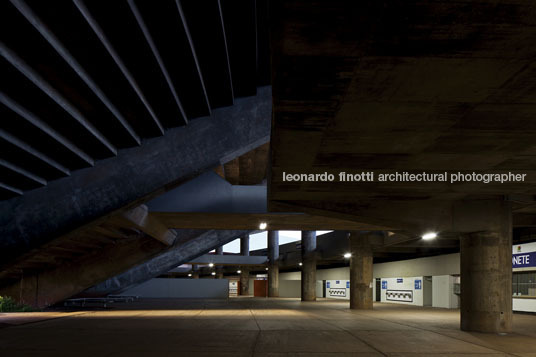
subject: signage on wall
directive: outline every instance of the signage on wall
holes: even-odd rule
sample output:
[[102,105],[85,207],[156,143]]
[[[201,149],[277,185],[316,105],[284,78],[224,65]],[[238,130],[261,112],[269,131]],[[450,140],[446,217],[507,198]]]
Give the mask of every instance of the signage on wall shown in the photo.
[[346,288],[350,288],[350,281],[347,281],[346,284]]
[[387,289],[387,281],[382,281],[382,289]]
[[518,254],[513,254],[512,259],[512,268],[534,267],[536,267],[536,252],[530,252],[526,253]]
[[387,290],[386,295],[386,300],[391,301],[412,302],[413,302],[413,291],[409,290]]
[[333,297],[346,297],[346,289],[342,288],[332,288],[328,290],[328,296]]
[[415,290],[421,290],[422,288],[422,280],[418,279],[416,280],[415,281]]
[[326,284],[326,287],[329,288],[330,288],[330,284],[329,280]]
[[403,283],[403,278],[397,278],[397,283]]

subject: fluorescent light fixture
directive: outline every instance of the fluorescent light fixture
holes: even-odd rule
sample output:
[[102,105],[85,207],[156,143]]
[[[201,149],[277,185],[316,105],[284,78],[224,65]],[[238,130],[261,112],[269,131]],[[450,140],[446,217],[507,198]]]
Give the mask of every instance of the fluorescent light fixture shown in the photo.
[[352,254],[348,252],[349,253],[345,253],[344,256],[344,258],[349,259],[352,255]]
[[215,265],[213,263],[209,263],[209,267],[213,267]]
[[259,225],[259,229],[261,230],[265,230],[267,226],[267,223],[265,222],[261,222]]
[[211,275],[213,275],[213,276],[217,274],[214,272],[212,272]]
[[237,273],[240,274],[241,274],[241,270],[237,270]]
[[304,264],[301,262],[300,261],[299,266],[302,266]]
[[437,236],[437,234],[433,232],[429,232],[431,233],[427,233],[422,236],[422,239],[427,240],[435,239]]

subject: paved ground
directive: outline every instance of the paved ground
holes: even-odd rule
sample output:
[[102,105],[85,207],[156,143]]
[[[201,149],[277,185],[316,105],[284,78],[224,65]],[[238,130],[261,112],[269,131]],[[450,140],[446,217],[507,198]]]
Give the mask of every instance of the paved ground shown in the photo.
[[514,315],[515,332],[505,336],[489,334],[459,332],[459,311],[376,303],[373,311],[350,311],[346,301],[321,300],[315,303],[305,303],[291,299],[233,298],[228,300],[144,300],[114,308],[72,313],[53,312],[28,314],[0,314],[0,356],[243,356],[385,356],[511,356],[536,357],[536,315]]

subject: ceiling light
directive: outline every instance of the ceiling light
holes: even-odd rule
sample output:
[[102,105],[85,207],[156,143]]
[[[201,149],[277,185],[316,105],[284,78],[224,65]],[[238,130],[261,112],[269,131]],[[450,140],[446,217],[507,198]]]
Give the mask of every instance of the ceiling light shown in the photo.
[[209,267],[213,267],[215,265],[213,263],[209,263]]
[[344,258],[348,259],[353,255],[350,253],[345,253],[344,256]]
[[237,273],[240,274],[241,272],[241,270],[237,270]]
[[304,264],[301,262],[300,261],[299,266],[302,266]]
[[432,232],[431,233],[427,233],[422,236],[422,239],[427,240],[435,239],[437,236],[437,234]]
[[265,222],[261,222],[259,225],[259,229],[261,230],[265,230],[267,226],[267,223]]
[[214,272],[212,272],[211,275],[213,275],[213,276],[217,274]]
[[188,277],[191,277],[193,275],[190,273],[189,272]]
[[265,270],[269,270],[268,266],[267,268],[266,266]]

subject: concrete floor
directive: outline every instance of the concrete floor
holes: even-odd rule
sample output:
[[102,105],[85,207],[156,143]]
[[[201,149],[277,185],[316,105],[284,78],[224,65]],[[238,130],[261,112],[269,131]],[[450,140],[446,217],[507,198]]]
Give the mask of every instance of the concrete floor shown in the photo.
[[24,314],[0,314],[0,356],[259,356],[412,356],[536,356],[536,315],[514,314],[514,333],[504,336],[459,331],[459,311],[375,303],[373,311],[349,311],[347,301],[320,300],[314,303],[305,303],[291,299],[233,298],[228,300],[143,300],[109,309],[97,309],[89,311],[51,312]]

